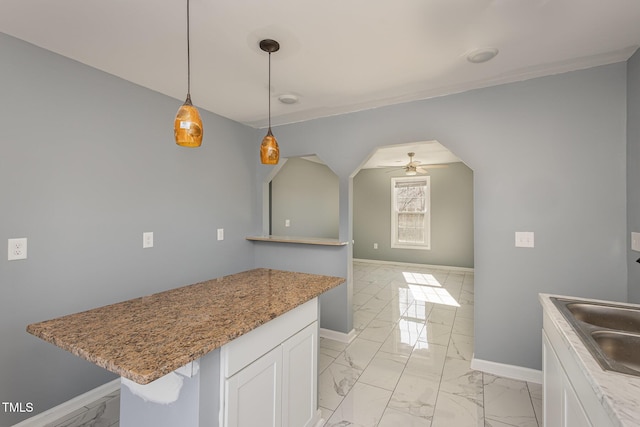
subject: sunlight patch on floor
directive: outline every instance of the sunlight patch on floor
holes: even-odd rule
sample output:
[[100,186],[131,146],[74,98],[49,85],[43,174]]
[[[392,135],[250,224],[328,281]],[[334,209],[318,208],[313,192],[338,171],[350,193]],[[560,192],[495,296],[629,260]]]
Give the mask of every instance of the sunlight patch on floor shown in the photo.
[[409,284],[409,288],[412,294],[417,301],[421,301],[457,307],[461,306],[446,289],[429,286]]
[[420,273],[414,272],[406,272],[406,271],[402,273],[407,284],[412,284],[433,286],[442,287],[439,281],[431,274]]

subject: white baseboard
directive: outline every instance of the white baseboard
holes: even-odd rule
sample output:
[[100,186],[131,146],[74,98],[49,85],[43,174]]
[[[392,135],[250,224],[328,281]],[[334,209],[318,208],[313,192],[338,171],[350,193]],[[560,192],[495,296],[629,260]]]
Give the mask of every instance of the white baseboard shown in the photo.
[[15,427],[42,427],[51,422],[60,419],[77,410],[98,400],[103,397],[108,395],[120,389],[120,377],[110,382],[102,385],[67,401],[61,404],[12,426]]
[[362,259],[358,259],[354,258],[352,262],[369,263],[373,264],[390,265],[394,265],[412,267],[418,267],[436,269],[440,269],[449,270],[473,273],[475,268],[460,267],[452,266],[436,265],[416,263],[412,263],[389,261],[378,260]]
[[310,424],[311,427],[321,427],[325,424],[327,420],[326,420],[322,417],[322,413],[320,409],[318,409],[313,419]]
[[494,362],[478,359],[474,357],[471,362],[471,367],[472,369],[499,376],[521,381],[525,381],[538,384],[542,384],[542,377],[543,379],[542,371],[528,368]]
[[357,335],[356,329],[352,329],[349,333],[343,333],[328,329],[320,328],[319,333],[319,337],[325,338],[344,343],[349,344],[354,340]]

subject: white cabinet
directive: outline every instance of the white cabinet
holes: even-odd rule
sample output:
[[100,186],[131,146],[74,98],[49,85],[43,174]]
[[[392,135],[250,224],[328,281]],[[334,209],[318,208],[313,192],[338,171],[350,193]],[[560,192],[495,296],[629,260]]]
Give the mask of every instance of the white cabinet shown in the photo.
[[226,426],[241,427],[263,426],[268,427],[277,427],[281,425],[282,387],[282,347],[277,347],[225,381],[225,397],[226,403],[225,412]]
[[544,406],[543,410],[544,422],[544,427],[588,427],[592,425],[583,408],[574,389],[557,356],[545,332],[543,330],[543,386]]
[[543,415],[544,421],[543,425],[547,427],[558,427],[562,425],[562,406],[564,377],[565,375],[554,351],[549,342],[543,329],[543,347]]
[[317,382],[318,326],[316,321],[288,340],[282,345],[283,367],[282,396],[282,427],[290,427],[311,426],[316,421],[317,405]]
[[565,383],[563,399],[564,403],[563,407],[564,411],[564,426],[569,427],[583,427],[592,426],[578,397],[575,391],[569,382],[569,381],[565,374]]
[[543,414],[545,427],[606,427],[614,425],[606,412],[584,372],[582,366],[571,353],[568,346],[563,339],[560,331],[546,311],[543,316],[542,342],[543,346]]
[[318,346],[317,299],[308,303],[265,324],[221,348],[221,376],[223,386],[221,406],[221,427],[310,427],[315,425],[320,418],[317,403],[317,368]]

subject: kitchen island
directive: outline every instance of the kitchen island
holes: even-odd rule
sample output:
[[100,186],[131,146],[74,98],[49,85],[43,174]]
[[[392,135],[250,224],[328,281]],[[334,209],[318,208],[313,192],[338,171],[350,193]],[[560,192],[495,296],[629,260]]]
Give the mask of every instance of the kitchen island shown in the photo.
[[[122,376],[120,427],[152,425],[156,427],[175,425],[186,426],[248,425],[259,416],[261,425],[313,425],[318,419],[316,387],[317,365],[318,296],[344,282],[344,278],[268,269],[256,269],[29,325],[27,332]],[[254,392],[262,396],[259,403],[247,411],[245,399],[251,399]],[[305,398],[304,404],[291,408],[287,401]],[[308,418],[310,407],[314,413]]]

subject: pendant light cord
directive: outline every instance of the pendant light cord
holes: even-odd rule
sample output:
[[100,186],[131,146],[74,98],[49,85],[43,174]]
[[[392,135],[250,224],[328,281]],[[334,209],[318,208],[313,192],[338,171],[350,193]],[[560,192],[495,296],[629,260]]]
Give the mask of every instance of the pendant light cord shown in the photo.
[[187,45],[188,67],[188,92],[187,94],[190,99],[190,15],[189,6],[190,2],[191,1],[187,0]]
[[271,82],[271,52],[269,52],[268,74],[268,112],[269,126],[269,130],[271,130],[271,99],[270,95],[271,87],[270,80]]

